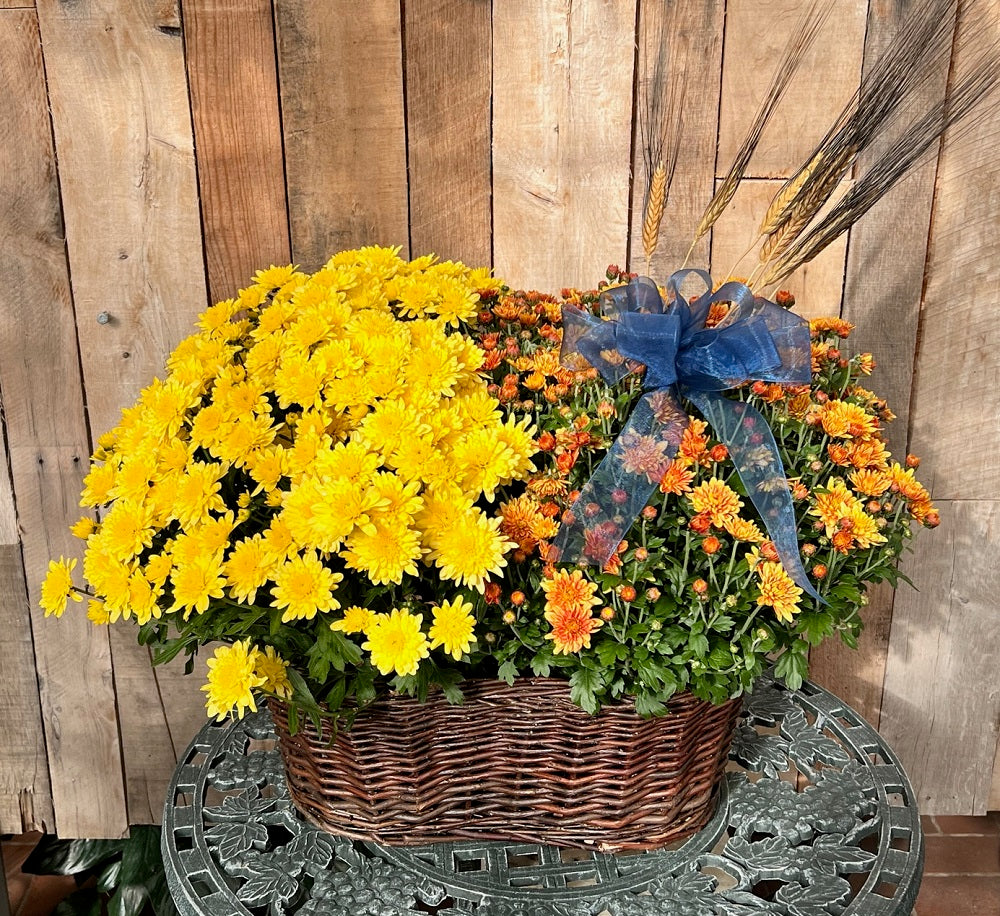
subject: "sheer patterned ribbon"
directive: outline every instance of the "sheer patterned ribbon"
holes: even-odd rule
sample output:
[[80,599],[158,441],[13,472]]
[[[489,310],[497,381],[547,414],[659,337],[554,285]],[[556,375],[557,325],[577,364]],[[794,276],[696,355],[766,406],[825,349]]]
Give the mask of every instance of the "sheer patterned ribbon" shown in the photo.
[[[642,394],[621,432],[575,502],[553,545],[553,557],[566,562],[606,564],[669,468],[690,420],[680,398],[692,402],[727,449],[789,577],[808,594],[822,601],[808,579],[800,559],[794,509],[781,457],[767,422],[754,406],[719,394],[751,380],[804,385],[811,381],[810,335],[807,321],[754,294],[743,283],[728,282],[713,294],[711,277],[704,271],[691,269],[675,272],[665,284],[673,300],[666,305],[655,283],[645,276],[604,292],[600,299],[601,318],[579,309],[564,308],[561,361],[572,366],[581,356],[612,385],[642,365],[646,367]],[[690,303],[680,295],[680,285],[691,275],[705,283],[706,292]],[[716,327],[705,327],[712,303],[731,302],[727,315]]]

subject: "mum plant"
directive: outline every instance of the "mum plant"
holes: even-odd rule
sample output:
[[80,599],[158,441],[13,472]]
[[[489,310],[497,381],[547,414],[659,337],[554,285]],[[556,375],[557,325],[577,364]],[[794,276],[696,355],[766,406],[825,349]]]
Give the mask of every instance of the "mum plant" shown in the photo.
[[[208,663],[207,710],[218,718],[255,709],[259,694],[290,700],[292,718],[354,712],[390,690],[423,697],[434,688],[459,703],[464,678],[563,677],[577,704],[594,713],[605,703],[632,697],[640,715],[662,714],[669,696],[683,689],[718,703],[745,690],[777,653],[777,673],[794,686],[805,676],[808,648],[834,633],[855,644],[866,583],[898,579],[896,563],[914,521],[933,526],[937,516],[911,468],[891,461],[881,431],[892,414],[861,382],[873,368],[870,355],[847,356],[842,346],[851,326],[838,319],[812,322],[812,383],[791,385],[756,382],[729,390],[727,398],[755,405],[774,433],[793,499],[799,559],[816,588],[812,596],[790,578],[728,452],[692,405],[672,460],[624,437],[625,457],[655,477],[655,493],[598,566],[584,549],[578,563],[557,563],[554,541],[582,507],[575,499],[641,399],[644,367],[635,365],[612,387],[584,364],[569,368],[560,361],[564,313],[597,311],[601,290],[550,295],[506,291],[488,272],[425,257],[405,263],[394,249],[369,248],[337,255],[312,276],[287,267],[260,271],[249,288],[207,310],[168,360],[166,379],[154,381],[100,442],[85,482],[82,504],[100,510],[100,522],[86,515],[72,529],[85,542],[85,590],[73,587],[74,560],[52,561],[41,599],[47,614],[88,597],[88,617],[97,624],[132,619],[158,664],[220,641]],[[709,329],[724,320],[729,305],[717,303],[707,318]],[[620,289],[632,278],[612,268],[605,286]]]

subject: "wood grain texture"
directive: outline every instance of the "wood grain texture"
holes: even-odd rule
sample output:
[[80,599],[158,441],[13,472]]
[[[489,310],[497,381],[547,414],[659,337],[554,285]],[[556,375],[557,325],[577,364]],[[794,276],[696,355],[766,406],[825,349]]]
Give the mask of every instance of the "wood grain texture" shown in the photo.
[[[123,739],[126,743],[124,761],[127,807],[130,824],[160,823],[168,784],[177,761],[164,705],[171,698],[160,695],[148,649],[137,644],[134,624],[125,623],[109,627],[114,663],[115,686],[120,699]],[[154,727],[147,729],[144,741],[128,742],[127,738],[135,729],[142,730],[143,721],[151,719]]]
[[[735,276],[746,278],[757,264],[757,255],[753,253],[738,261],[753,241],[756,229],[772,198],[782,185],[781,181],[748,179],[740,185],[731,203],[713,228],[711,268],[714,280],[720,281],[731,273]],[[808,318],[829,315],[839,315],[840,309],[846,247],[846,238],[834,242],[811,262],[805,265],[780,284],[781,288],[791,291],[796,297],[795,312]]]
[[998,742],[997,749],[994,761],[992,781],[989,798],[987,805],[987,810],[992,811],[1000,810],[1000,742]]
[[492,158],[491,148],[492,0],[412,0],[405,4],[406,113],[409,169],[410,241],[414,254],[433,252],[443,258],[461,260],[470,265],[492,264],[491,228]]
[[19,544],[0,544],[0,656],[3,660],[3,675],[0,679],[0,732],[3,736],[2,763],[0,767],[0,833],[17,834],[31,830],[51,831],[54,826],[52,802],[31,633],[30,614]]
[[184,36],[195,140],[209,292],[212,302],[231,297],[246,284],[258,268],[291,262],[284,180],[283,152],[275,58],[275,40],[270,0],[213,0],[184,6]]
[[[639,59],[636,109],[638,118],[642,120],[648,94],[657,90],[651,84],[660,43],[664,41],[669,49],[671,79],[683,81],[683,137],[660,231],[659,243],[650,265],[650,273],[661,282],[682,265],[696,227],[714,191],[715,157],[719,123],[720,70],[722,65],[722,34],[725,12],[724,0],[683,0],[670,4],[640,0]],[[634,184],[632,198],[630,269],[641,272],[647,270],[641,236],[644,192],[649,180],[642,150],[643,131],[635,125]],[[706,235],[695,247],[688,266],[706,266],[709,262],[709,239]]]
[[584,4],[555,0],[536,4],[496,3],[493,14],[494,48],[493,86],[494,208],[494,257],[497,273],[513,285],[557,291],[565,286],[593,287],[610,262],[624,263],[627,251],[631,105],[635,54],[635,0]]
[[206,696],[200,689],[207,679],[206,659],[212,658],[217,642],[201,648],[190,675],[184,675],[185,657],[181,656],[168,663],[154,669],[160,694],[166,700],[169,696],[169,702],[164,702],[174,751],[178,761],[198,731],[208,722],[205,701]]
[[[1000,427],[1000,335],[995,312],[996,293],[1000,285],[1000,242],[995,231],[1000,210],[1000,106],[994,104],[989,116],[959,136],[946,137],[941,152],[922,309],[911,418],[911,447],[922,459],[921,469],[935,499],[994,499],[1000,487]],[[960,57],[954,63],[959,76],[969,62]]]
[[899,755],[914,786],[922,814],[982,814],[987,811],[1000,721],[1000,682],[995,675],[1000,649],[1000,632],[996,625],[996,596],[1000,590],[1000,567],[996,563],[996,545],[1000,536],[1000,500],[939,501],[942,523],[939,529],[916,540],[914,553],[902,565],[919,590],[898,593],[894,610],[882,708],[881,733]]
[[400,7],[398,0],[375,0],[360,6],[350,0],[329,0],[321,5],[307,0],[275,0],[281,103],[285,143],[287,187],[293,259],[307,270],[315,270],[338,250],[365,245],[400,245],[404,256],[408,250],[408,214]]
[[[842,316],[857,326],[850,340],[853,352],[872,351],[878,367],[870,385],[886,401],[899,418],[886,428],[891,452],[900,459],[906,453],[915,350],[937,165],[936,146],[933,154],[849,232]],[[857,653],[832,640],[813,651],[810,656],[812,676],[828,689],[847,699],[877,727],[895,593],[885,588],[874,589],[870,605],[865,610],[866,629]],[[872,66],[902,23],[906,8],[893,0],[871,0],[865,49],[865,68]],[[914,110],[930,105],[946,91],[948,59],[912,103]],[[892,138],[891,134],[860,159],[859,167],[864,170]]]
[[[194,317],[207,303],[190,115],[181,37],[156,28],[152,3],[119,4],[111,0],[78,0],[72,4],[42,0],[38,10],[44,46],[68,243],[90,420],[95,436],[117,423],[119,412],[162,369],[164,358],[182,337],[191,332]],[[94,320],[101,311],[109,312],[112,321],[102,325]]]
[[[89,417],[95,434],[114,426],[120,411],[162,368],[165,356],[191,329],[193,318],[207,302],[191,125],[181,37],[174,28],[161,28],[155,3],[119,4],[109,0],[82,0],[71,4],[42,0],[39,11],[60,176]],[[149,743],[162,743],[169,731],[160,704],[123,696],[120,720],[124,760],[141,760]],[[114,817],[92,805],[90,832],[114,833]],[[63,479],[68,498],[79,476]],[[132,778],[129,794],[133,799],[144,797]],[[56,798],[57,823],[67,815]],[[59,675],[72,679],[72,666],[64,665]],[[111,321],[100,325],[95,319],[104,310]],[[121,761],[116,765],[117,789],[121,792]],[[67,762],[79,765],[81,758],[65,753]],[[126,671],[130,663],[126,656],[119,656]],[[161,782],[154,778],[149,795]],[[98,767],[91,772],[106,778]]]
[[[806,159],[858,86],[860,78],[868,0],[841,0],[835,7],[800,66],[762,137],[746,173],[754,177],[786,177]],[[767,90],[783,48],[807,5],[801,0],[727,0],[719,140],[718,175],[725,175]]]
[[0,81],[6,90],[0,95],[0,179],[5,205],[0,214],[0,271],[6,280],[0,290],[0,380],[32,624],[29,630],[23,584],[16,585],[17,570],[6,568],[4,614],[14,627],[4,634],[19,654],[31,645],[33,630],[37,684],[21,682],[26,746],[40,747],[41,736],[29,737],[40,694],[55,817],[46,796],[44,765],[29,780],[35,784],[33,805],[49,826],[70,837],[122,832],[126,823],[110,659],[106,634],[94,632],[82,614],[68,614],[66,621],[44,620],[36,603],[50,556],[79,556],[79,546],[66,529],[80,514],[77,504],[82,470],[88,451],[76,338],[38,28],[34,12],[11,12],[0,15],[0,31],[5,52],[0,59]]

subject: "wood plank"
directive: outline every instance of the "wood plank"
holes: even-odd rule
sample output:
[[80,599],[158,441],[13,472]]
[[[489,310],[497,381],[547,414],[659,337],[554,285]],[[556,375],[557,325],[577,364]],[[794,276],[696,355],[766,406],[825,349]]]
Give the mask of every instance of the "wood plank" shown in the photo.
[[987,808],[990,811],[996,811],[1000,810],[1000,742],[998,742],[996,753],[994,760],[993,772],[991,788]]
[[[745,279],[757,264],[756,253],[739,260],[753,240],[756,229],[771,200],[781,185],[781,181],[749,179],[742,182],[729,206],[716,223],[712,235],[712,271],[714,280],[718,283],[731,273]],[[845,237],[834,242],[811,262],[803,266],[782,283],[781,287],[793,293],[796,298],[795,312],[808,318],[839,314],[847,243]]]
[[[783,99],[763,134],[746,174],[756,177],[788,177],[809,155],[858,86],[860,80],[868,0],[845,0],[837,3],[785,93]],[[725,175],[767,90],[778,61],[788,39],[807,4],[799,0],[728,0],[726,7],[725,47],[723,60],[718,175]]]
[[130,824],[160,823],[168,785],[177,761],[169,728],[160,724],[166,718],[163,706],[167,698],[161,696],[153,670],[148,649],[137,644],[134,627],[128,623],[110,626],[110,636],[113,653],[115,686],[123,707],[129,703],[137,708],[138,718],[148,718],[154,722],[154,727],[148,729],[145,742],[127,743],[124,761],[127,806]]
[[18,834],[31,830],[51,831],[54,826],[52,802],[31,633],[30,616],[19,544],[0,544],[0,656],[3,660],[3,676],[0,680],[0,732],[3,736],[2,761],[0,768],[0,834]]
[[[152,4],[122,4],[109,0],[80,0],[71,4],[44,0],[39,4],[68,243],[90,420],[95,435],[115,425],[121,409],[161,370],[166,354],[192,330],[194,318],[207,302],[191,124],[181,36],[160,31],[155,24]],[[108,324],[98,324],[95,318],[103,311],[111,315]]]
[[284,180],[283,154],[275,57],[275,40],[270,0],[212,0],[186,5],[183,19],[187,70],[189,78],[210,297],[213,302],[233,296],[261,266],[290,263],[291,257]]
[[[81,0],[72,4],[42,0],[38,9],[46,63],[77,315],[81,360],[88,393],[87,406],[95,434],[115,425],[122,405],[129,403],[162,367],[167,352],[191,330],[192,320],[207,302],[190,113],[181,34],[164,21],[154,3],[122,5],[111,0]],[[168,730],[165,717],[157,708],[124,696],[119,710],[124,760],[141,760],[149,741],[162,742]],[[92,831],[114,832],[116,828],[104,812],[92,807]],[[94,320],[103,311],[111,317],[106,324]],[[71,666],[63,666],[62,678],[72,677]],[[132,778],[130,796],[141,799]],[[57,819],[64,817],[57,800]]]
[[494,148],[494,258],[497,272],[513,285],[558,291],[563,286],[594,286],[610,262],[624,264],[627,253],[631,120],[635,48],[635,0],[584,4],[556,0],[548,3],[496,3],[494,9],[493,126]]
[[[5,53],[0,59],[0,81],[6,90],[0,97],[0,179],[5,203],[0,220],[0,270],[5,279],[0,295],[4,319],[0,336],[0,379],[31,613],[38,681],[50,773],[54,819],[42,792],[34,802],[50,828],[74,837],[119,834],[126,828],[124,796],[107,634],[96,632],[82,614],[68,614],[64,620],[44,619],[36,603],[50,557],[79,555],[79,545],[66,529],[79,516],[78,495],[88,446],[76,338],[38,26],[34,12],[10,12],[0,16]],[[19,638],[23,648],[26,631],[22,606]],[[30,688],[24,696],[30,718],[34,702]],[[11,591],[11,601],[23,591]]]
[[275,0],[279,71],[293,259],[312,271],[338,250],[365,245],[398,245],[408,253],[408,214],[400,7],[398,0],[374,0],[361,6],[349,0],[330,0],[320,5],[309,0]]
[[[683,138],[661,228],[659,242],[650,265],[650,273],[661,282],[682,265],[698,223],[714,191],[715,156],[719,125],[719,104],[722,58],[722,37],[726,5],[720,0],[680,0],[670,5],[642,0],[640,5],[639,48],[639,84],[637,88],[637,117],[642,119],[653,76],[661,41],[669,48],[669,78],[683,84]],[[636,125],[633,175],[630,270],[646,272],[642,241],[644,191],[649,181],[642,148],[642,133]],[[689,263],[691,267],[709,264],[709,239],[706,235],[697,245]]]
[[[870,386],[885,399],[899,418],[886,428],[891,452],[899,458],[905,455],[909,430],[909,414],[921,296],[937,165],[937,155],[932,155],[850,231],[842,315],[857,326],[850,340],[853,352],[872,351],[878,365]],[[812,676],[823,685],[847,700],[877,726],[893,608],[893,592],[887,588],[876,589],[865,613],[866,629],[857,652],[831,640],[810,654]],[[906,8],[891,0],[871,0],[865,51],[865,67],[872,67],[902,23]],[[946,58],[913,105],[929,105],[946,90],[948,63]],[[888,137],[861,158],[860,165],[863,170],[890,141]]]
[[[947,137],[942,147],[929,249],[912,407],[912,449],[922,457],[925,479],[937,499],[986,499],[995,497],[1000,486],[1000,432],[996,423],[1000,410],[1000,335],[993,306],[1000,283],[1000,242],[996,235],[996,215],[1000,210],[1000,157],[995,152],[1000,141],[1000,107],[993,105],[991,113],[959,138]],[[959,56],[954,63],[959,76],[969,62]]]
[[1000,501],[994,500],[940,501],[941,528],[916,538],[914,551],[902,565],[919,591],[900,589],[896,597],[882,705],[881,734],[899,755],[914,786],[922,814],[984,814],[988,806],[1000,719],[1000,692],[996,691],[1000,633],[996,625],[996,596],[1000,590],[1000,567],[996,563],[996,545],[1000,536]]
[[195,661],[194,669],[190,675],[184,675],[185,657],[181,656],[167,664],[154,669],[161,696],[165,698],[165,705],[175,756],[179,760],[190,743],[207,721],[205,695],[200,689],[207,679],[206,660],[212,657],[217,643],[202,647]]
[[410,206],[410,241],[414,254],[433,252],[443,258],[461,260],[470,265],[492,264],[491,225],[492,168],[490,115],[492,66],[492,0],[419,0],[405,3],[406,103]]

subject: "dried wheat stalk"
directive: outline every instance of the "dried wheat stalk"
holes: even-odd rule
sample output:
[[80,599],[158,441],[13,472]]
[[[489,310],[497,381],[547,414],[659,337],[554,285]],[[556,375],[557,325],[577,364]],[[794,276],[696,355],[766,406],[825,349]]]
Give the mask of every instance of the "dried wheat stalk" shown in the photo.
[[647,273],[653,255],[658,245],[660,228],[665,206],[667,191],[667,170],[665,165],[661,160],[654,169],[650,182],[642,229],[642,237],[643,249],[647,265]]

